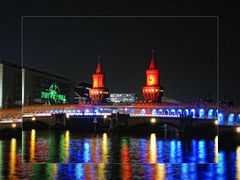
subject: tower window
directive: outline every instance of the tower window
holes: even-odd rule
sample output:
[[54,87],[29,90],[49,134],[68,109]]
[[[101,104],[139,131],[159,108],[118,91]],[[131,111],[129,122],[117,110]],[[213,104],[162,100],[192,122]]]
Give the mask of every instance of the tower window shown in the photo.
[[149,81],[152,81],[152,76],[149,76]]

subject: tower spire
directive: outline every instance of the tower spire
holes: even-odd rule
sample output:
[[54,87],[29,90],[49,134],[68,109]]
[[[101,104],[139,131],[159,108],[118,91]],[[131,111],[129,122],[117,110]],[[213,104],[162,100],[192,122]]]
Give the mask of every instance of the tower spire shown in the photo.
[[155,64],[154,53],[155,53],[154,49],[152,49],[152,53],[150,65],[150,69],[155,69],[156,68]]
[[100,64],[101,56],[99,53],[98,58],[98,63],[96,71],[96,73],[101,73],[102,72],[101,67],[101,62]]

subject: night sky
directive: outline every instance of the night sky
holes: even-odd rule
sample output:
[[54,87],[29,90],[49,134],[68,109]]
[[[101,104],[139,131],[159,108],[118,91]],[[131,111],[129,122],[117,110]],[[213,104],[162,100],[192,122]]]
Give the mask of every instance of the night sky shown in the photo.
[[[141,88],[145,83],[145,71],[149,66],[151,49],[155,49],[155,59],[160,72],[160,83],[164,88],[166,96],[175,98],[181,101],[196,101],[208,91],[216,99],[217,83],[217,43],[216,18],[183,18],[177,17],[139,18],[83,18],[38,18],[24,17],[24,65],[33,68],[57,74],[68,78],[77,83],[84,81],[91,82],[91,75],[96,69],[98,54],[102,54],[102,64],[106,77],[106,86],[113,92],[119,93],[124,92],[141,94]],[[0,31],[0,56],[3,60],[20,65],[21,55],[21,16],[53,16],[113,15],[120,16],[133,15],[137,16],[142,15],[171,16],[186,15],[219,16],[220,29],[219,40],[220,50],[219,65],[220,98],[225,94],[229,94],[233,97],[235,104],[240,104],[239,91],[240,64],[239,25],[240,16],[238,10],[238,4],[209,4],[199,3],[191,4],[181,4],[176,1],[169,1],[142,3],[138,1],[130,1],[126,3],[115,3],[108,1],[100,1],[96,4],[92,2],[83,4],[66,4],[61,1],[49,4],[41,0],[41,3],[19,2],[8,4],[1,4],[2,9],[0,19],[1,26]]]

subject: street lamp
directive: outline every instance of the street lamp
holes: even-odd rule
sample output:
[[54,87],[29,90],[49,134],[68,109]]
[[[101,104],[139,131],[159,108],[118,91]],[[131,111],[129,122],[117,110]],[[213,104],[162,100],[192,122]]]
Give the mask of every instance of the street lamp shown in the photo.
[[156,123],[156,119],[155,118],[151,118],[151,120],[150,120],[152,124]]
[[14,123],[10,126],[12,126],[12,128],[16,128],[16,123]]
[[237,133],[240,133],[240,127],[237,127],[236,130]]

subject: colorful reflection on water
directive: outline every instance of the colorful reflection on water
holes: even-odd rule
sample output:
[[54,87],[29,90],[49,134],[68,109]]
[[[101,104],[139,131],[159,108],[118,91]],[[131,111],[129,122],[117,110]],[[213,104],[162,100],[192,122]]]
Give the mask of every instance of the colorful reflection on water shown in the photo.
[[149,136],[143,137],[120,135],[113,134],[109,135],[107,133],[99,134],[93,134],[81,135],[67,131],[62,132],[38,131],[32,130],[23,132],[23,156],[24,162],[37,163],[35,162],[43,163],[147,163],[151,164],[158,163],[212,163],[217,162],[218,154],[218,138],[208,140],[204,139],[163,139],[159,137],[154,133]]
[[[43,145],[38,141],[38,137],[41,133],[37,131],[30,131],[30,142],[23,142],[24,147],[21,151],[22,140],[14,138],[8,139],[0,139],[0,179],[23,179],[27,178],[56,179],[113,179],[117,177],[124,179],[194,179],[240,179],[240,145],[236,149],[228,150],[220,150],[218,153],[214,142],[218,141],[217,136],[214,141],[192,139],[187,145],[176,139],[161,140],[155,134],[151,134],[150,137],[143,138],[123,136],[116,136],[105,133],[98,135],[87,137],[85,136],[77,138],[68,131],[58,136],[51,137],[47,140],[40,136]],[[53,160],[53,157],[60,159],[62,163],[69,162],[73,160],[81,160],[85,163],[61,164],[22,164],[23,155],[36,162],[40,160]],[[194,164],[195,161],[203,162],[210,160],[217,161],[215,156],[209,158],[209,147],[213,147],[213,154],[218,156],[218,163],[202,164]],[[167,160],[170,162],[178,162],[175,164],[168,163],[166,164],[161,163]],[[182,164],[178,163],[184,160],[188,160],[191,162]],[[59,145],[59,150],[50,146]],[[182,149],[188,146],[188,152]],[[40,148],[44,148],[43,152],[39,152]],[[26,139],[26,132],[22,137]],[[41,157],[37,156],[44,155]]]

